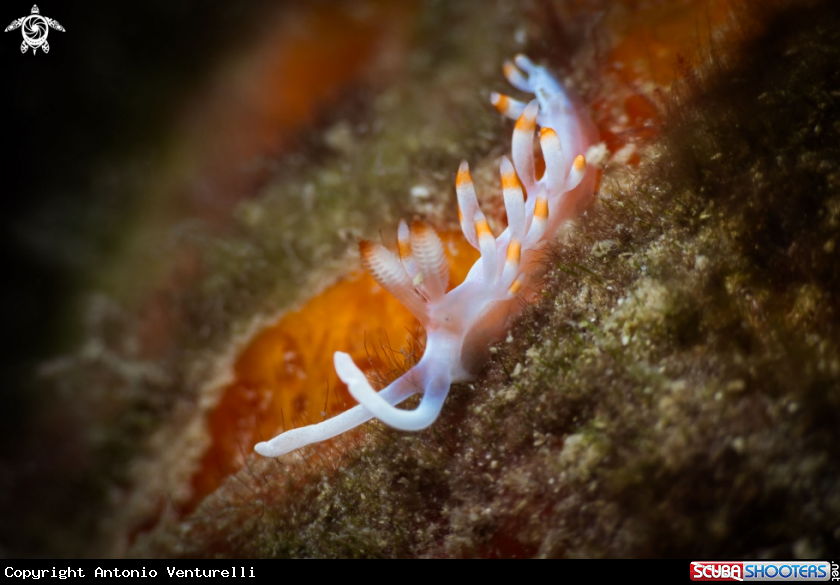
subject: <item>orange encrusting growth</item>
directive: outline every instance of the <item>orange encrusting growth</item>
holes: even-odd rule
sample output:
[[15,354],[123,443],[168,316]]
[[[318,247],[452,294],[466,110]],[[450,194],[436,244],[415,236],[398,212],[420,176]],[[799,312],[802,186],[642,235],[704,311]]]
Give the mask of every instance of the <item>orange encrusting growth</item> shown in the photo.
[[[260,332],[243,351],[234,365],[235,381],[225,388],[221,399],[209,417],[208,424],[212,442],[192,479],[193,495],[185,507],[190,511],[207,495],[213,492],[225,477],[239,469],[255,443],[275,435],[280,429],[311,424],[337,414],[356,404],[336,374],[332,363],[334,351],[340,350],[349,353],[358,364],[369,364],[369,357],[379,371],[389,370],[381,345],[387,345],[399,352],[413,335],[423,338],[417,320],[392,296],[376,284],[368,273],[351,276],[332,286],[306,303],[300,310],[286,314],[274,325]],[[449,259],[451,288],[461,282],[478,258],[478,253],[455,231],[440,234]]]
[[681,0],[669,3],[642,3],[624,0],[635,9],[624,13],[622,18],[612,23],[614,32],[620,40],[605,61],[624,83],[652,82],[659,86],[667,87],[675,78],[681,61],[688,61],[691,66],[699,55],[698,48],[709,43],[712,28],[724,23],[732,13],[734,0]]
[[[611,153],[615,153],[627,144],[648,141],[658,137],[661,125],[660,109],[655,100],[659,91],[668,91],[672,82],[692,69],[702,52],[701,47],[708,46],[714,28],[722,25],[733,12],[734,0],[681,0],[663,3],[643,3],[636,0],[622,0],[629,10],[617,12],[622,17],[611,20],[609,26],[617,41],[606,59],[602,75],[605,80],[612,78],[617,86],[628,91],[610,92],[593,104],[594,116],[601,138]],[[625,162],[637,165],[641,160],[637,153]],[[626,122],[616,125],[617,116],[625,117]],[[651,88],[641,93],[639,88],[644,86]]]

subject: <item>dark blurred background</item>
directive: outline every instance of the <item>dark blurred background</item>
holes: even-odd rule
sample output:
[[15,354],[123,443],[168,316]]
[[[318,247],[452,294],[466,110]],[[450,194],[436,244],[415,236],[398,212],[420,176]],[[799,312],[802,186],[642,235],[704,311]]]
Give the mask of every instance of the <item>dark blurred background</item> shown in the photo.
[[[254,35],[269,6],[265,0],[235,2],[182,0],[175,2],[153,0],[140,2],[38,2],[40,14],[57,20],[67,32],[49,31],[50,53],[20,53],[21,29],[0,34],[0,69],[2,73],[2,160],[0,252],[3,273],[0,302],[3,336],[0,364],[3,383],[0,434],[2,453],[13,447],[29,408],[32,373],[36,364],[73,346],[79,324],[74,303],[98,264],[103,261],[136,204],[129,189],[121,189],[118,178],[112,188],[98,188],[97,181],[108,180],[107,173],[97,172],[132,156],[140,156],[162,137],[189,93],[227,48]],[[32,11],[31,2],[4,3],[0,17],[3,27]]]

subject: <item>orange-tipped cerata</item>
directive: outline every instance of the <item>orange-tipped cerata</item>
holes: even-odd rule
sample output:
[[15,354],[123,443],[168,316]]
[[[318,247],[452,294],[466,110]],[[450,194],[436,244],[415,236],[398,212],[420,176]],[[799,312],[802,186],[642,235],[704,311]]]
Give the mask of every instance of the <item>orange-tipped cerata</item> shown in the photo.
[[506,261],[513,263],[519,263],[520,259],[521,251],[521,244],[517,239],[512,239],[509,244],[507,252]]

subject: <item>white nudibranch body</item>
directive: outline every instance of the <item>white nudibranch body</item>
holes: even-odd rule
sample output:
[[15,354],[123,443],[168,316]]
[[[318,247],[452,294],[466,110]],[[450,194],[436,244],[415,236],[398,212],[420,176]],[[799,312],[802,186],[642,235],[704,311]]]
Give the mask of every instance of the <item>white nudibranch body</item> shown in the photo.
[[[323,422],[288,431],[254,447],[262,456],[277,457],[311,443],[324,441],[374,418],[400,430],[415,431],[431,425],[437,417],[452,383],[469,381],[480,368],[490,342],[499,338],[520,305],[516,296],[532,291],[535,253],[592,195],[596,170],[586,164],[583,154],[598,138],[588,115],[573,101],[547,71],[521,55],[504,66],[505,75],[514,87],[537,97],[527,105],[494,92],[490,99],[502,114],[517,120],[512,138],[512,162],[505,156],[499,165],[509,226],[495,239],[479,206],[467,163],[462,161],[455,181],[462,231],[469,243],[482,253],[463,283],[447,293],[448,265],[440,239],[428,224],[415,220],[410,228],[401,220],[398,232],[399,256],[393,254],[383,246],[366,240],[360,243],[362,263],[375,279],[417,317],[427,333],[425,352],[417,365],[378,393],[347,353],[335,352],[334,361],[337,374],[360,405]],[[537,181],[534,164],[533,141],[537,124],[540,128],[540,143],[546,166],[545,174]],[[415,410],[403,410],[394,406],[418,392],[424,396]]]

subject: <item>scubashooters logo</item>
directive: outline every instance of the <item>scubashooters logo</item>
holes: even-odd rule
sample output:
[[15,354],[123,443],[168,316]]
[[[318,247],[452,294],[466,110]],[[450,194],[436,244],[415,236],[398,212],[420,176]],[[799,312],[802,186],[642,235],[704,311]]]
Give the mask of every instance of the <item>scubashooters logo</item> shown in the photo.
[[822,561],[693,561],[690,567],[690,577],[692,581],[772,581],[783,582],[824,581],[835,580],[831,565],[837,568],[837,564]]
[[23,54],[31,47],[34,56],[39,48],[45,53],[49,53],[50,47],[47,41],[48,32],[50,28],[62,32],[66,31],[57,21],[40,15],[40,11],[36,4],[32,6],[31,15],[14,20],[3,32],[8,32],[21,28],[23,37],[23,41],[20,48]]

